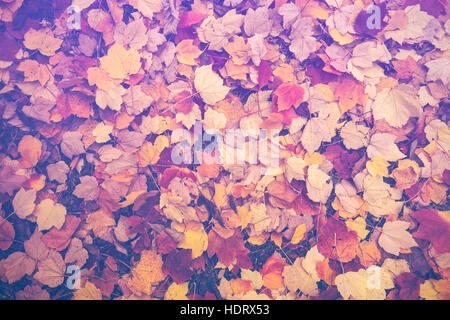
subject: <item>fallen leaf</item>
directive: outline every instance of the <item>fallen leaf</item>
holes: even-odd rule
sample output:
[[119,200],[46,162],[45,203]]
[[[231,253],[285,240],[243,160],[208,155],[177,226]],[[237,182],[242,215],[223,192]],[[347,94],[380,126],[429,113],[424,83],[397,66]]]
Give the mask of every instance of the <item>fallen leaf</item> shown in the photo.
[[384,224],[382,233],[378,241],[379,245],[387,252],[398,256],[401,249],[408,249],[414,246],[417,246],[417,244],[410,233],[405,230],[409,227],[409,223],[405,221],[395,221],[391,222],[387,222]]
[[195,77],[194,81],[195,87],[204,101],[205,103],[213,105],[221,100],[223,100],[230,90],[231,89],[223,85],[223,81],[216,73],[212,71],[212,65],[204,65],[206,66],[198,67],[195,71]]
[[50,199],[45,199],[39,203],[36,207],[34,214],[37,218],[37,222],[39,231],[47,230],[53,227],[55,227],[60,230],[64,223],[66,214],[66,209],[62,204],[56,203]]

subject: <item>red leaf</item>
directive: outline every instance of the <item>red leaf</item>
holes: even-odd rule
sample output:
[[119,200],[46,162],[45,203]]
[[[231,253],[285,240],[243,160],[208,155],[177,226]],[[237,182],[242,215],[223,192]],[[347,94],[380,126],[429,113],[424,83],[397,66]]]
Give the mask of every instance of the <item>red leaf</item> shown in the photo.
[[173,238],[168,235],[165,231],[161,231],[155,238],[157,248],[159,253],[163,254],[167,254],[175,250],[177,246],[177,244],[173,239]]
[[201,22],[206,16],[205,14],[199,12],[193,11],[190,11],[183,13],[180,18],[180,22],[178,24],[178,28],[185,28]]
[[355,258],[359,241],[356,232],[348,230],[346,225],[341,221],[331,218],[330,218],[325,222],[323,217],[319,222],[318,243],[318,249],[320,253],[326,257],[343,262],[349,262]]
[[184,90],[176,95],[175,98],[176,101],[175,108],[178,111],[187,114],[191,111],[194,104],[192,98],[191,100],[191,95],[188,91]]
[[262,60],[258,68],[258,80],[259,88],[261,88],[268,84],[269,81],[272,76],[272,69],[269,62],[266,60]]
[[282,83],[273,94],[279,99],[277,100],[278,110],[281,111],[289,109],[292,106],[297,107],[303,99],[304,89],[299,85],[291,83]]
[[1,221],[0,222],[0,249],[3,250],[7,250],[11,245],[15,237],[15,232],[12,224],[8,221],[3,218],[0,217]]
[[61,251],[65,249],[69,244],[72,239],[71,238],[73,234],[76,230],[81,221],[81,219],[77,217],[72,215],[68,215],[63,226],[60,230],[54,227],[47,233],[42,236],[42,241],[50,248],[58,250],[56,251]]
[[400,300],[419,300],[419,295],[421,279],[417,278],[415,274],[411,273],[401,273],[395,280],[396,285],[400,286],[399,294]]
[[235,258],[243,254],[245,255],[248,253],[248,249],[244,247],[244,244],[242,234],[236,230],[234,235],[227,239],[224,239],[217,234],[214,230],[210,230],[208,237],[208,247],[207,251],[209,258],[216,254],[220,262],[228,266],[235,260]]
[[413,237],[427,240],[431,242],[433,246],[437,253],[443,253],[448,252],[450,245],[450,222],[441,215],[437,210],[433,209],[422,209],[415,212],[411,215],[420,223],[418,229],[413,235]]
[[350,151],[346,150],[339,145],[331,145],[326,148],[324,155],[328,160],[332,162],[335,170],[339,177],[343,179],[347,179],[351,177],[351,174],[355,163],[359,160],[360,157],[357,151]]
[[162,268],[163,272],[170,275],[174,281],[178,284],[185,282],[190,279],[194,272],[190,269],[190,265],[192,260],[192,249],[183,249],[178,251],[173,251],[167,255]]

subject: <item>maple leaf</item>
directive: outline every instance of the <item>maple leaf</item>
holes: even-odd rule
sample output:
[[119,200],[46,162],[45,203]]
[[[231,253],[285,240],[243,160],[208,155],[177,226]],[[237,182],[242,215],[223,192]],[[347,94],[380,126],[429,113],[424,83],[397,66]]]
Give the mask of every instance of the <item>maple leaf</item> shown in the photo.
[[239,232],[235,231],[232,236],[226,239],[223,238],[219,235],[213,230],[208,233],[208,246],[207,251],[209,258],[216,254],[220,262],[227,266],[231,265],[236,259],[246,259],[243,257],[247,257],[248,249],[244,247],[244,242],[242,236]]
[[386,222],[383,227],[382,233],[378,241],[380,245],[385,251],[398,256],[401,249],[409,249],[410,247],[417,246],[417,244],[410,233],[405,230],[409,227],[409,223],[405,221],[395,221],[391,222]]

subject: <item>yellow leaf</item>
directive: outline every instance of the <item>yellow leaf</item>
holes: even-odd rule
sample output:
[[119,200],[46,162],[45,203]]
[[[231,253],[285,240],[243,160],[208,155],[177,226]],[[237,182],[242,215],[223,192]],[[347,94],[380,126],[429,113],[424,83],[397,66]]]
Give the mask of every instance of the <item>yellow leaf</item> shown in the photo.
[[159,160],[161,152],[167,147],[169,146],[169,142],[167,136],[158,136],[153,144],[150,142],[145,142],[141,148],[138,153],[139,159],[139,164],[141,167],[145,167],[151,164],[156,164]]
[[178,247],[186,249],[192,249],[192,258],[194,259],[198,257],[207,249],[208,245],[208,236],[201,224],[197,229],[191,228],[187,228],[184,232],[184,236],[183,240],[179,243]]
[[394,284],[392,281],[392,277],[388,271],[378,266],[373,265],[366,270],[361,268],[358,272],[348,272],[338,275],[335,279],[335,283],[339,292],[344,299],[347,300],[351,297],[357,300],[384,300],[386,297],[386,289],[394,288]]
[[224,185],[215,183],[215,191],[213,200],[216,205],[218,208],[222,208],[226,203],[227,205],[227,199],[226,188]]
[[52,31],[48,28],[37,30],[31,28],[24,34],[24,45],[27,49],[34,50],[39,50],[43,55],[50,56],[54,55],[55,53],[60,47],[63,41],[63,40],[55,38]]
[[95,128],[92,133],[95,138],[95,141],[98,143],[104,143],[110,140],[110,138],[109,134],[112,133],[113,127],[111,126],[105,125],[105,123],[104,122],[100,122]]
[[176,284],[174,281],[168,288],[165,294],[164,299],[167,300],[188,300],[186,296],[188,292],[188,284],[190,283],[186,282],[181,284]]
[[37,217],[38,231],[47,230],[55,226],[57,229],[61,229],[65,221],[66,212],[66,208],[62,205],[58,203],[54,203],[54,201],[50,199],[44,199],[36,208],[34,213]]
[[272,233],[271,236],[271,240],[279,247],[281,247],[283,239],[283,238],[282,234],[278,234]]
[[111,77],[117,79],[124,79],[138,72],[141,66],[140,57],[139,53],[133,48],[127,50],[119,44],[116,43],[110,47],[107,55],[101,58],[100,59],[102,69],[108,72]]
[[409,188],[415,184],[418,180],[421,172],[418,164],[414,161],[407,159],[405,160],[399,160],[397,168],[392,172],[392,176],[396,181],[396,187],[400,189],[405,189]]
[[243,206],[238,206],[237,208],[237,212],[241,220],[241,229],[243,229],[247,227],[251,220],[251,213],[249,209],[247,207]]
[[92,283],[88,281],[86,281],[85,286],[75,291],[73,299],[76,300],[102,300],[102,295],[100,289],[99,289]]
[[250,244],[257,245],[261,245],[265,243],[266,241],[266,237],[264,235],[260,235],[258,236],[253,236],[248,238],[247,240]]
[[129,193],[126,197],[125,201],[121,202],[120,205],[123,208],[128,206],[134,203],[137,197],[146,192],[143,190],[139,190],[141,191],[136,191]]
[[351,230],[355,231],[360,239],[365,239],[365,238],[369,232],[370,231],[366,230],[366,224],[365,220],[361,217],[358,217],[354,220],[348,220],[345,222],[348,228]]
[[100,68],[96,67],[92,67],[88,69],[87,70],[87,75],[88,81],[90,86],[95,85],[100,89],[105,91],[109,90],[112,83],[112,81],[110,77],[108,72]]
[[138,293],[143,293],[149,295],[154,291],[154,285],[164,279],[164,275],[162,271],[162,267],[163,263],[161,256],[152,250],[144,250],[141,254],[141,258],[138,264],[133,268],[131,273],[131,277],[128,281],[128,286]]
[[48,69],[45,65],[41,64],[34,60],[31,60],[27,59],[29,60],[22,61],[17,68],[17,70],[24,72],[25,81],[34,81],[38,80],[42,86],[44,86],[50,78],[50,73]]
[[379,156],[375,156],[365,164],[368,171],[372,176],[376,176],[379,175],[383,177],[387,177],[388,175],[388,169],[389,163],[385,160]]
[[236,80],[246,80],[247,78],[247,74],[250,73],[250,69],[248,65],[237,65],[235,64],[230,60],[229,59],[225,65],[225,69],[228,76]]
[[322,164],[323,160],[323,158],[321,154],[317,152],[315,152],[310,155],[308,153],[306,154],[304,159],[308,166],[315,164],[319,164],[318,165]]
[[291,65],[283,63],[273,71],[274,76],[276,76],[280,78],[283,82],[288,82],[293,81],[295,80],[294,71],[293,67]]
[[180,42],[176,47],[177,58],[179,62],[184,64],[193,66],[197,64],[196,63],[195,59],[199,57],[200,56],[202,52],[198,47],[193,44],[193,40],[191,39],[185,39]]
[[430,279],[425,281],[424,283],[420,285],[420,297],[424,298],[427,300],[450,300],[450,280],[445,279],[439,280]]
[[341,45],[345,45],[350,43],[354,41],[356,39],[352,35],[348,33],[343,36],[337,29],[333,29],[329,31],[329,33],[333,39]]
[[366,267],[377,264],[380,260],[381,259],[381,255],[380,251],[376,245],[374,243],[365,241],[360,243],[358,248],[357,255],[359,258],[361,264]]
[[298,244],[303,238],[306,232],[306,226],[305,224],[301,224],[296,227],[294,234],[291,239],[291,243],[294,244]]
[[282,274],[286,288],[291,292],[295,292],[299,290],[306,295],[313,295],[317,293],[317,286],[316,282],[311,275],[302,266],[304,258],[297,258],[292,265],[284,267]]

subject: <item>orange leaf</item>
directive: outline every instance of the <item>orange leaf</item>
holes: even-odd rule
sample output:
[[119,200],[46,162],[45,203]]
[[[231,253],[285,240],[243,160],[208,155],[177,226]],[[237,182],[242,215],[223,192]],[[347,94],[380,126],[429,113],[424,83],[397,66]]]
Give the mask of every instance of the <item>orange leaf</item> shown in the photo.
[[355,80],[351,79],[345,79],[340,82],[336,88],[335,92],[335,96],[339,99],[339,106],[342,113],[344,113],[353,108],[356,104],[365,105],[367,101],[367,97],[364,93],[365,87]]
[[277,102],[279,111],[287,110],[292,106],[296,107],[302,102],[304,94],[304,89],[299,85],[291,83],[282,83],[277,89],[274,93],[278,98]]
[[268,288],[273,289],[277,289],[283,287],[284,283],[282,275],[283,269],[286,265],[285,260],[278,258],[274,254],[267,260],[263,267],[261,271],[261,275],[263,276],[263,284]]
[[235,295],[241,294],[245,294],[246,293],[252,289],[252,282],[249,280],[245,280],[238,278],[237,279],[233,279],[231,282],[231,287]]
[[18,146],[18,152],[21,154],[20,163],[23,168],[30,168],[35,166],[39,160],[41,153],[42,144],[41,144],[40,140],[33,137],[29,135],[23,137]]
[[397,77],[400,79],[407,79],[413,75],[418,66],[417,65],[416,61],[410,56],[408,56],[408,58],[404,60],[400,60],[394,61],[392,63],[394,67],[394,68],[397,72]]
[[176,48],[178,62],[189,65],[196,65],[196,63],[195,59],[199,57],[200,56],[202,52],[198,47],[193,44],[193,40],[191,39],[187,39],[183,40],[179,43],[178,44]]
[[221,166],[218,164],[210,164],[202,163],[201,165],[197,167],[197,171],[204,176],[209,178],[211,179],[215,179],[219,175]]

